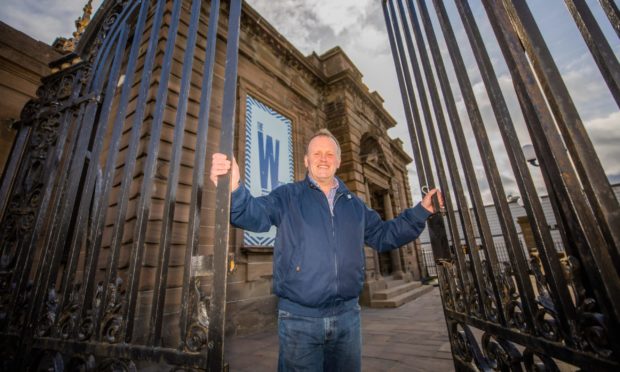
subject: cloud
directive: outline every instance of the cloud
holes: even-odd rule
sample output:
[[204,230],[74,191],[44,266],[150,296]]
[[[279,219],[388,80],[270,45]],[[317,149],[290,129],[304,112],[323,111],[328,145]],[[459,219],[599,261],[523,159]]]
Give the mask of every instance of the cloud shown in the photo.
[[339,35],[346,29],[353,27],[360,27],[367,16],[367,12],[371,0],[341,0],[337,1],[329,0],[315,0],[306,2],[311,7],[319,22],[329,27],[335,35]]
[[[74,21],[83,14],[83,8],[86,3],[86,0],[66,0],[62,1],[54,0],[2,0],[2,12],[0,12],[0,20],[17,29],[27,34],[37,40],[50,44],[58,37],[70,37],[75,28]],[[102,0],[94,0],[92,9],[96,10],[102,2]]]
[[268,0],[252,0],[248,3],[263,16],[297,48],[304,54],[308,55],[313,52],[320,54],[337,45],[341,47],[350,57],[373,55],[374,51],[388,52],[389,48],[383,27],[380,3],[370,0],[287,0],[275,2]]
[[564,68],[562,72],[563,77],[574,103],[578,110],[583,120],[591,120],[611,113],[618,109],[597,67],[589,54],[584,54]]
[[[340,46],[364,75],[364,82],[371,91],[376,91],[385,99],[384,108],[397,120],[398,125],[389,131],[390,136],[402,138],[406,152],[412,155],[410,139],[380,2],[375,0],[248,0],[249,4],[305,55],[315,52],[320,54],[336,46]],[[608,91],[579,34],[562,4],[551,2],[530,2],[530,6],[549,45],[592,140],[607,174],[620,176],[620,149],[620,132],[617,128],[620,121],[620,114]],[[74,20],[80,16],[86,0],[2,0],[1,20],[41,41],[50,43],[58,36],[70,37],[75,28]],[[495,122],[491,107],[464,33],[453,4],[446,4],[450,18],[455,22],[454,26],[481,111],[507,192],[515,189],[514,179]],[[487,21],[485,11],[478,5],[472,4],[472,8],[487,46],[522,144],[530,142],[512,86],[512,82]],[[436,27],[435,31],[467,141],[477,167],[480,167],[478,152],[465,108],[440,28]],[[409,167],[410,181],[415,200],[419,197],[419,184],[413,162]],[[489,196],[483,169],[479,168],[480,186],[484,195]],[[604,31],[616,37],[605,18],[601,18]],[[438,27],[433,8],[429,6],[432,22]],[[95,0],[92,4],[96,10],[103,0]],[[614,43],[614,50],[619,53],[619,46]]]
[[299,0],[284,0],[276,2],[268,0],[253,0],[248,2],[260,14],[282,34],[297,48],[304,54],[309,54],[313,51],[321,48],[321,44],[322,38],[318,36],[328,31],[327,27],[321,24],[312,8],[312,2],[307,2]]
[[584,124],[601,162],[608,176],[620,174],[620,162],[617,161],[620,159],[620,131],[618,127],[620,123],[620,112],[614,112],[606,116],[590,120]]

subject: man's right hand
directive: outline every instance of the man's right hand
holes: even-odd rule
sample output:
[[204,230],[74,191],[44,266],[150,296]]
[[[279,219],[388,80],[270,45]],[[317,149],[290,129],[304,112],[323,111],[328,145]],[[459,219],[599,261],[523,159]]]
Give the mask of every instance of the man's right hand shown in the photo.
[[210,180],[217,186],[218,181],[218,177],[227,174],[232,166],[231,185],[231,191],[235,191],[239,186],[240,180],[240,176],[239,167],[234,156],[233,158],[232,165],[230,160],[228,160],[226,155],[221,153],[213,153],[210,174]]

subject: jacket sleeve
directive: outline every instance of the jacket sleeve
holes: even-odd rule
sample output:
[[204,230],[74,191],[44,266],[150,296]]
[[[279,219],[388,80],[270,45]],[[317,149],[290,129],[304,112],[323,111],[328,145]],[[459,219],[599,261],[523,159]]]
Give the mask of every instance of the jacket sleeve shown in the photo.
[[285,187],[279,187],[266,196],[257,197],[253,197],[244,185],[240,185],[231,195],[231,201],[230,222],[235,226],[249,231],[258,232],[268,232],[272,225],[279,225],[283,193]]
[[416,239],[421,233],[425,227],[426,221],[431,214],[419,202],[415,207],[406,209],[394,219],[387,221],[382,220],[377,212],[366,206],[365,211],[365,240],[366,244],[379,251],[388,251],[400,247]]

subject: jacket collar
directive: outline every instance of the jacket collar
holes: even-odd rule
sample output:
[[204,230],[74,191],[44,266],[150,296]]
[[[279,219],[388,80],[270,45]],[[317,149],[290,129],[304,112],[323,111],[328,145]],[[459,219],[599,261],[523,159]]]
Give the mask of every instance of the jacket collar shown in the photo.
[[[348,189],[342,180],[337,177],[335,177],[335,178],[338,183],[337,195],[338,194],[342,194],[349,193]],[[306,174],[304,182],[311,188],[315,189],[319,189],[319,188],[316,184],[312,182],[308,173],[307,171]]]

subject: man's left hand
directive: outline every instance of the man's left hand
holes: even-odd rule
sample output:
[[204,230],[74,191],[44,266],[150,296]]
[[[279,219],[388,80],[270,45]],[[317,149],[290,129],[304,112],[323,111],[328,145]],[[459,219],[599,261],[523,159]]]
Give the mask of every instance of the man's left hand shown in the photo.
[[435,188],[426,193],[421,202],[422,206],[431,213],[436,213],[435,207],[432,201],[433,197],[436,193],[439,204],[439,207],[442,212],[444,209],[444,200],[442,194],[440,190],[436,188]]

